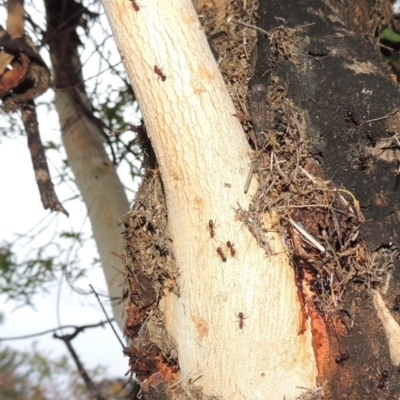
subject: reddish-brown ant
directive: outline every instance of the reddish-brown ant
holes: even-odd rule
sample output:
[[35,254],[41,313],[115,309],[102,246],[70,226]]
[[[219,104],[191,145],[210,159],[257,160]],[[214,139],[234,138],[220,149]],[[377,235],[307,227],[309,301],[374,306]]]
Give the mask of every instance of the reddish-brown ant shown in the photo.
[[234,257],[236,256],[236,249],[235,249],[233,244],[229,241],[228,240],[226,244],[230,251],[231,256]]
[[156,65],[155,64],[153,71],[154,69],[154,73],[160,77],[163,82],[167,79],[166,75],[163,72],[161,68]]
[[226,256],[224,254],[222,249],[220,248],[222,247],[217,247],[217,250],[216,248],[217,253],[220,257],[223,262],[226,262],[227,260]]
[[244,112],[240,110],[238,111],[234,114],[231,115],[234,116],[243,121],[250,122],[251,120],[251,118],[244,113]]
[[207,230],[208,229],[210,233],[210,237],[213,238],[215,237],[214,223],[213,220],[209,220],[208,226]]
[[239,312],[238,316],[239,324],[239,328],[242,330],[245,325],[246,325],[244,321],[244,320],[248,318],[249,317],[245,317],[243,312]]
[[132,4],[133,9],[137,12],[141,9],[140,8],[136,1],[134,0],[130,0]]
[[380,381],[377,387],[380,389],[383,389],[388,379],[389,374],[387,370],[384,370],[381,375]]

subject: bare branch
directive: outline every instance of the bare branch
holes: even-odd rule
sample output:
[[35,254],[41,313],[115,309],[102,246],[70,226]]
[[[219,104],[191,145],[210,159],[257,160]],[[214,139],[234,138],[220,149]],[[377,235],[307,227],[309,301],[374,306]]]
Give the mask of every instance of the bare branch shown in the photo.
[[101,394],[97,386],[91,379],[85,369],[73,347],[71,342],[79,333],[83,331],[83,329],[78,327],[75,332],[70,335],[66,335],[60,336],[54,333],[52,337],[62,340],[66,344],[67,348],[71,355],[76,365],[81,376],[85,383],[87,388],[94,396],[95,400],[104,400],[104,398]]
[[111,327],[114,333],[121,345],[124,350],[125,346],[123,342],[117,333],[109,318],[105,309],[101,302],[99,296],[90,283],[89,285],[96,297]]
[[28,145],[32,160],[36,180],[40,193],[43,206],[46,209],[50,208],[51,211],[58,211],[63,213],[68,216],[69,215],[58,199],[58,198],[54,190],[54,186],[52,182],[44,150],[40,136],[36,112],[36,108],[32,100],[28,102],[29,103],[21,107],[21,115],[25,128],[28,139]]
[[107,321],[102,321],[96,324],[82,325],[84,326],[67,325],[55,328],[32,334],[25,335],[21,336],[7,337],[0,337],[0,342],[3,341],[22,340],[41,336],[50,333],[54,333],[59,330],[73,328],[77,330],[82,331],[86,329],[99,327],[100,326],[104,326],[109,320]]

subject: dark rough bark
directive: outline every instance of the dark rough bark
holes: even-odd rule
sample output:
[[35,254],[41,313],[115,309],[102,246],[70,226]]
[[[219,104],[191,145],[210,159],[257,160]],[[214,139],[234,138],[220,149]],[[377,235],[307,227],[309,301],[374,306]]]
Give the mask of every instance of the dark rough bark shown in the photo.
[[[361,122],[382,117],[395,110],[399,101],[399,92],[390,79],[389,72],[375,48],[360,35],[350,31],[345,31],[346,27],[338,23],[327,23],[328,19],[319,18],[310,8],[323,10],[326,17],[333,14],[318,0],[304,2],[300,5],[293,3],[285,10],[280,2],[271,2],[266,13],[266,28],[270,29],[281,25],[272,16],[279,16],[288,21],[289,28],[312,23],[305,31],[299,32],[302,36],[305,56],[301,59],[301,68],[288,61],[279,64],[281,74],[287,85],[289,97],[306,112],[310,145],[322,168],[326,179],[332,179],[338,186],[342,186],[353,192],[359,201],[364,215],[367,221],[363,228],[363,237],[373,249],[383,244],[398,240],[398,215],[399,208],[397,197],[400,190],[396,173],[398,167],[397,162],[385,162],[374,155],[379,153],[373,143],[388,137],[387,119],[383,119],[373,122],[360,124]],[[349,66],[355,61],[369,65],[359,65],[359,73]],[[357,125],[346,115],[349,111],[355,114]],[[380,153],[400,153],[400,148],[394,148]],[[363,155],[368,158],[363,161]]]
[[69,215],[58,199],[58,198],[55,192],[48,165],[40,135],[35,106],[33,100],[32,100],[20,106],[21,110],[21,117],[24,125],[28,140],[28,144],[35,173],[35,177],[39,190],[43,207],[52,211],[57,211],[62,212],[66,215]]
[[[335,185],[351,191],[359,202],[366,221],[361,227],[360,234],[370,251],[399,244],[399,222],[400,214],[398,169],[400,157],[400,146],[393,142],[394,132],[399,125],[397,110],[400,98],[398,90],[391,80],[389,72],[377,50],[361,33],[367,28],[372,1],[340,1],[333,3],[336,13],[321,0],[291,1],[270,0],[260,2],[258,27],[268,31],[281,26],[296,29],[295,33],[298,39],[296,54],[292,57],[274,59],[272,65],[287,89],[287,96],[304,112],[307,123],[307,138],[309,151],[318,162],[324,179],[332,180]],[[391,365],[386,336],[372,304],[370,294],[354,285],[346,294],[346,307],[355,317],[355,324],[350,334],[340,338],[339,342],[330,349],[330,359],[320,366],[317,384],[322,385],[326,378],[325,394],[327,399],[380,399],[395,398],[400,388],[396,366]],[[250,108],[253,112],[264,107],[257,99],[256,86],[265,80],[265,60],[262,56],[258,61],[264,67],[255,69],[255,74],[249,86],[252,92]],[[392,309],[395,296],[400,292],[400,274],[395,271],[385,298],[388,308]],[[273,121],[253,121],[256,132],[274,129]],[[383,370],[389,371],[389,378],[383,388],[378,388]],[[350,358],[343,363],[335,364],[335,357],[348,352]],[[400,320],[394,311],[394,318]]]
[[34,100],[48,89],[50,82],[50,73],[29,36],[23,35],[24,27],[24,14],[23,1],[8,1],[7,31],[0,27],[0,55],[1,59],[0,94],[3,109],[7,112],[21,111],[21,116],[28,139],[28,145],[43,206],[47,210],[62,212],[68,216],[67,212],[59,201],[55,192],[48,167],[44,149],[41,141]]

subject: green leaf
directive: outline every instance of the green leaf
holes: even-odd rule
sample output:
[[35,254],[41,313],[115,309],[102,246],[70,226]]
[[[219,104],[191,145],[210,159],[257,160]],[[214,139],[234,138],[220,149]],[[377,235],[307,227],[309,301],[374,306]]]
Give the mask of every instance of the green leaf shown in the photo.
[[394,43],[399,43],[400,41],[400,34],[391,30],[392,29],[387,28],[383,28],[381,32],[381,38],[385,40],[387,40]]

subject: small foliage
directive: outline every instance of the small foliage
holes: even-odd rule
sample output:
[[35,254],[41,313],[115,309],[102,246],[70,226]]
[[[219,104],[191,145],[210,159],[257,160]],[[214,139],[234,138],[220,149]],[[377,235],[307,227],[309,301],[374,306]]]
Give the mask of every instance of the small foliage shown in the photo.
[[84,270],[76,266],[73,260],[67,266],[54,257],[47,255],[43,255],[44,251],[40,249],[28,259],[18,263],[16,255],[10,244],[0,246],[0,294],[5,294],[8,300],[13,300],[22,305],[28,305],[33,306],[33,300],[34,295],[42,291],[46,291],[48,285],[54,282],[61,271],[66,273],[69,281],[73,282],[84,275]]

